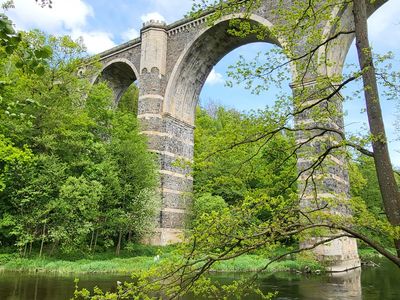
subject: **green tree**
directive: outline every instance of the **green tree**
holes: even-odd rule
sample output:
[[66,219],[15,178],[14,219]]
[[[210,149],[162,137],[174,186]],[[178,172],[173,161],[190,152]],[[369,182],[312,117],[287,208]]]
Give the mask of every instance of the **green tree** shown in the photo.
[[[360,196],[367,205],[369,210],[373,212],[376,216],[380,215],[384,216],[384,211],[383,207],[381,194],[379,190],[379,186],[375,170],[374,161],[369,157],[359,156],[351,167],[351,169],[356,169],[351,172],[350,178],[354,180],[351,181],[352,192],[353,196]],[[353,174],[357,172],[360,174]]]
[[129,112],[136,116],[137,116],[138,112],[138,105],[139,91],[138,87],[134,84],[131,84],[122,96],[118,104],[117,108],[122,111]]
[[17,46],[21,39],[21,37],[14,29],[11,22],[6,15],[2,14],[0,14],[0,43],[1,49],[0,56],[2,57],[6,57],[7,55],[12,54],[14,50]]
[[201,220],[201,218],[204,214],[208,215],[214,212],[219,212],[228,207],[228,206],[224,199],[220,196],[214,196],[210,193],[206,193],[196,198],[193,207],[193,217],[192,217],[195,222]]
[[118,167],[118,180],[121,187],[121,192],[119,200],[115,207],[115,216],[125,215],[124,218],[116,217],[114,225],[118,232],[117,253],[119,253],[122,235],[128,233],[135,233],[137,238],[141,237],[147,232],[151,232],[153,223],[153,217],[157,210],[156,194],[151,192],[157,182],[154,160],[147,150],[147,146],[142,136],[138,134],[138,125],[131,113],[116,113],[111,141],[109,147],[110,154],[115,161]]
[[31,152],[27,149],[21,149],[14,147],[12,143],[2,135],[0,135],[0,193],[5,189],[4,174],[8,172],[10,167],[12,168],[13,165],[23,164],[27,162],[31,159]]
[[87,238],[90,232],[93,231],[94,222],[98,218],[100,201],[104,187],[97,181],[90,181],[82,176],[78,178],[74,177],[70,177],[66,179],[64,184],[60,188],[58,198],[52,200],[49,204],[53,212],[50,220],[54,223],[49,233],[52,239],[57,241],[62,247],[65,252],[76,250],[86,245]]
[[[256,134],[267,126],[264,117],[260,112],[256,112],[247,114],[238,112],[234,110],[228,110],[219,106],[215,111],[215,117],[212,116],[205,110],[198,107],[196,117],[195,144],[194,185],[195,194],[210,193],[220,196],[230,204],[238,203],[251,193],[265,193],[269,195],[275,195],[282,192],[282,186],[289,185],[290,181],[295,181],[297,171],[295,158],[290,158],[284,164],[278,165],[278,158],[288,157],[294,146],[293,136],[284,134],[278,134],[266,145],[262,140],[251,143],[243,141]],[[296,191],[296,186],[294,185],[287,191],[286,195]]]
[[[145,137],[140,135],[135,115],[129,111],[120,112],[112,109],[113,94],[106,84],[102,83],[92,87],[90,80],[97,70],[95,61],[89,61],[82,45],[76,43],[68,37],[47,36],[37,31],[21,34],[21,39],[11,54],[0,58],[1,97],[0,108],[0,153],[1,186],[0,233],[8,244],[16,244],[23,254],[27,254],[27,246],[40,248],[40,255],[49,247],[65,251],[94,249],[101,238],[104,245],[121,244],[121,234],[130,233],[138,239],[149,231],[154,218],[156,197],[153,192],[157,181],[153,156],[147,150]],[[91,63],[94,67],[81,76],[77,76],[78,70],[84,63]]]
[[50,203],[58,196],[58,190],[60,183],[66,179],[66,165],[61,163],[58,158],[53,156],[41,155],[35,155],[29,164],[17,165],[4,174],[8,182],[7,187],[0,196],[3,204],[1,211],[5,219],[12,220],[16,228],[9,228],[9,230],[16,239],[17,246],[21,249],[25,248],[29,243],[32,248],[32,243],[39,241],[48,233],[43,229],[45,225],[48,230],[51,226],[47,221],[52,211]]

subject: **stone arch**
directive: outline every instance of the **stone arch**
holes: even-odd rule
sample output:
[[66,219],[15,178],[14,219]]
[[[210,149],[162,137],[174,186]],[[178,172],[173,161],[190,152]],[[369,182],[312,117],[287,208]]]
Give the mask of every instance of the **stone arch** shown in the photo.
[[[326,47],[321,47],[318,52],[319,64],[319,74],[323,74],[329,77],[334,75],[341,74],[343,70],[345,60],[352,44],[355,38],[354,34],[348,33],[350,34],[344,34],[339,36],[332,46],[327,49]],[[332,14],[333,18],[340,20],[340,31],[349,32],[354,28],[352,10],[346,7],[346,9],[338,10],[340,9],[335,9]],[[368,5],[368,18],[372,16],[381,6],[388,2],[388,0],[378,0],[373,3]],[[324,31],[324,36],[333,36],[337,32],[338,28],[332,26],[329,21],[325,26]],[[331,62],[335,62],[335,64],[326,64],[326,61]]]
[[[205,82],[214,65],[228,53],[238,47],[251,43],[260,41],[255,35],[250,35],[244,38],[230,35],[227,31],[230,20],[240,18],[240,15],[230,15],[223,18],[211,27],[206,28],[199,32],[196,36],[186,47],[178,59],[172,72],[166,88],[163,112],[189,124],[194,125],[194,119],[195,109],[198,99],[198,97]],[[254,24],[261,24],[271,29],[272,23],[264,18],[254,14],[247,17]],[[271,37],[267,37],[262,41],[280,46],[284,43]]]
[[121,97],[130,85],[139,78],[139,74],[136,68],[132,62],[127,59],[123,58],[116,58],[104,64],[99,74],[92,83],[96,83],[100,81],[107,81],[112,89],[114,93],[114,104],[117,105]]

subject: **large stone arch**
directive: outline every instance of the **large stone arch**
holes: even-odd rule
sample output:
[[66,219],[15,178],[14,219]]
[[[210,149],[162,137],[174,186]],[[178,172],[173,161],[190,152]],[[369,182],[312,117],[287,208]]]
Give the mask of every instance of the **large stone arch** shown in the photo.
[[93,81],[94,84],[100,81],[106,81],[109,85],[113,91],[114,95],[114,104],[117,105],[121,97],[128,87],[139,78],[139,74],[135,66],[132,62],[127,59],[123,58],[116,58],[109,61],[103,65],[101,70],[97,77]]
[[[168,114],[175,118],[192,125],[194,124],[194,116],[199,94],[208,76],[212,69],[218,62],[224,56],[236,48],[254,42],[264,42],[274,44],[279,46],[283,43],[268,35],[264,40],[259,40],[255,35],[250,35],[244,38],[231,35],[227,31],[230,20],[240,18],[240,15],[229,15],[216,22],[213,26],[205,28],[198,33],[182,52],[175,65],[167,85],[165,95],[163,106],[163,112]],[[253,14],[247,17],[251,22],[260,24],[270,28],[273,26],[270,21],[258,15]]]

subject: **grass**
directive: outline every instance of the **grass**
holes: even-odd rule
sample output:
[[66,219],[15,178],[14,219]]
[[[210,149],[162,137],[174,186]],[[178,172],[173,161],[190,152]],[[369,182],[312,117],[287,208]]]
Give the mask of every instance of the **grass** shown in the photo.
[[[252,272],[257,271],[263,268],[270,260],[262,256],[256,255],[244,255],[228,261],[218,262],[212,269],[212,271],[219,272]],[[308,258],[298,257],[294,260],[290,259],[286,260],[278,261],[271,263],[266,271],[269,272],[278,272],[283,271],[287,272],[296,271],[302,271],[308,268],[310,271],[323,270],[324,268],[314,260]]]
[[129,274],[133,272],[147,269],[155,264],[152,257],[148,257],[138,256],[139,257],[125,258],[116,258],[105,260],[96,260],[84,259],[72,261],[47,258],[34,258],[30,259],[22,258],[17,258],[11,259],[0,265],[0,269],[13,271],[36,272],[63,273],[74,273],[81,274],[90,273]]
[[136,271],[146,270],[158,262],[154,262],[154,256],[161,254],[167,258],[169,253],[175,248],[171,246],[167,247],[161,247],[141,245],[133,245],[129,250],[121,251],[120,257],[116,257],[114,252],[106,252],[93,254],[71,253],[67,254],[57,253],[50,257],[45,256],[40,259],[36,253],[28,258],[21,258],[17,253],[0,253],[0,270],[27,272],[70,273],[80,274],[95,273],[121,274],[128,275]]
[[[153,257],[139,256],[128,258],[115,258],[104,260],[98,260],[84,259],[72,261],[66,260],[60,260],[52,258],[25,258],[11,257],[4,262],[0,263],[0,270],[31,272],[66,273],[86,274],[91,273],[101,273],[129,275],[133,272],[138,271],[147,270],[158,263],[154,261]],[[263,257],[255,255],[243,255],[243,256],[227,261],[217,263],[210,269],[214,272],[249,272],[256,271],[264,267],[270,261]],[[268,272],[304,270],[307,266],[310,270],[324,269],[314,261],[308,260],[283,260],[285,261],[273,262],[268,269]]]
[[[160,262],[154,261],[154,256],[161,253],[160,247],[153,247],[145,246],[143,250],[137,251],[133,254],[129,252],[122,252],[120,257],[116,257],[112,252],[104,253],[83,257],[76,254],[72,254],[62,257],[61,254],[51,257],[37,258],[39,257],[25,258],[18,257],[18,254],[0,254],[0,270],[27,272],[42,272],[64,274],[74,273],[75,274],[115,274],[128,275],[135,272],[146,270]],[[253,254],[254,255],[244,255],[228,261],[222,261],[215,264],[211,270],[214,272],[249,272],[256,271],[264,267],[270,261],[265,256]],[[324,269],[311,258],[306,258],[299,256],[297,258],[274,262],[268,268],[267,272],[286,271],[301,271],[307,268],[310,270]],[[173,248],[162,248],[161,260],[166,260],[172,257],[171,252]]]
[[[31,272],[43,272],[63,274],[90,274],[94,273],[103,274],[115,274],[128,275],[132,273],[148,269],[158,263],[153,260],[156,255],[160,255],[162,260],[171,258],[175,246],[161,247],[133,244],[126,250],[122,251],[119,257],[115,256],[114,252],[106,252],[93,254],[71,253],[69,254],[57,253],[51,257],[38,258],[36,254],[29,258],[21,258],[18,254],[4,248],[2,250],[9,253],[0,253],[0,270]],[[242,255],[232,260],[219,262],[213,265],[212,272],[248,272],[257,271],[263,268],[269,261],[268,256],[264,253]],[[323,266],[317,263],[314,258],[303,253],[301,255],[291,256],[284,260],[274,262],[268,267],[267,272],[292,271],[309,271],[324,270]],[[370,261],[383,256],[371,248],[360,247],[359,252],[362,261]],[[277,255],[284,253],[287,249],[283,248],[275,249],[274,254]]]

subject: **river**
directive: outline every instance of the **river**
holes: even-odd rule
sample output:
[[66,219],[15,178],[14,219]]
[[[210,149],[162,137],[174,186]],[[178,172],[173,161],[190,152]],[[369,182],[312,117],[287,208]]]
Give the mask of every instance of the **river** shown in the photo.
[[[260,283],[262,291],[278,291],[277,300],[288,300],[346,299],[385,300],[400,300],[400,270],[391,263],[385,260],[379,260],[380,267],[366,267],[346,273],[326,275],[302,275],[287,273],[264,274],[260,279]],[[0,300],[62,300],[71,298],[74,288],[74,275],[60,276],[49,274],[35,274],[11,272],[0,272]],[[113,275],[79,275],[81,287],[92,288],[97,285],[103,289],[115,290],[116,282],[128,280],[128,277]],[[226,282],[238,278],[240,274],[224,273],[212,276],[216,280]],[[245,299],[257,299],[254,295]],[[184,299],[195,299],[189,297]]]

